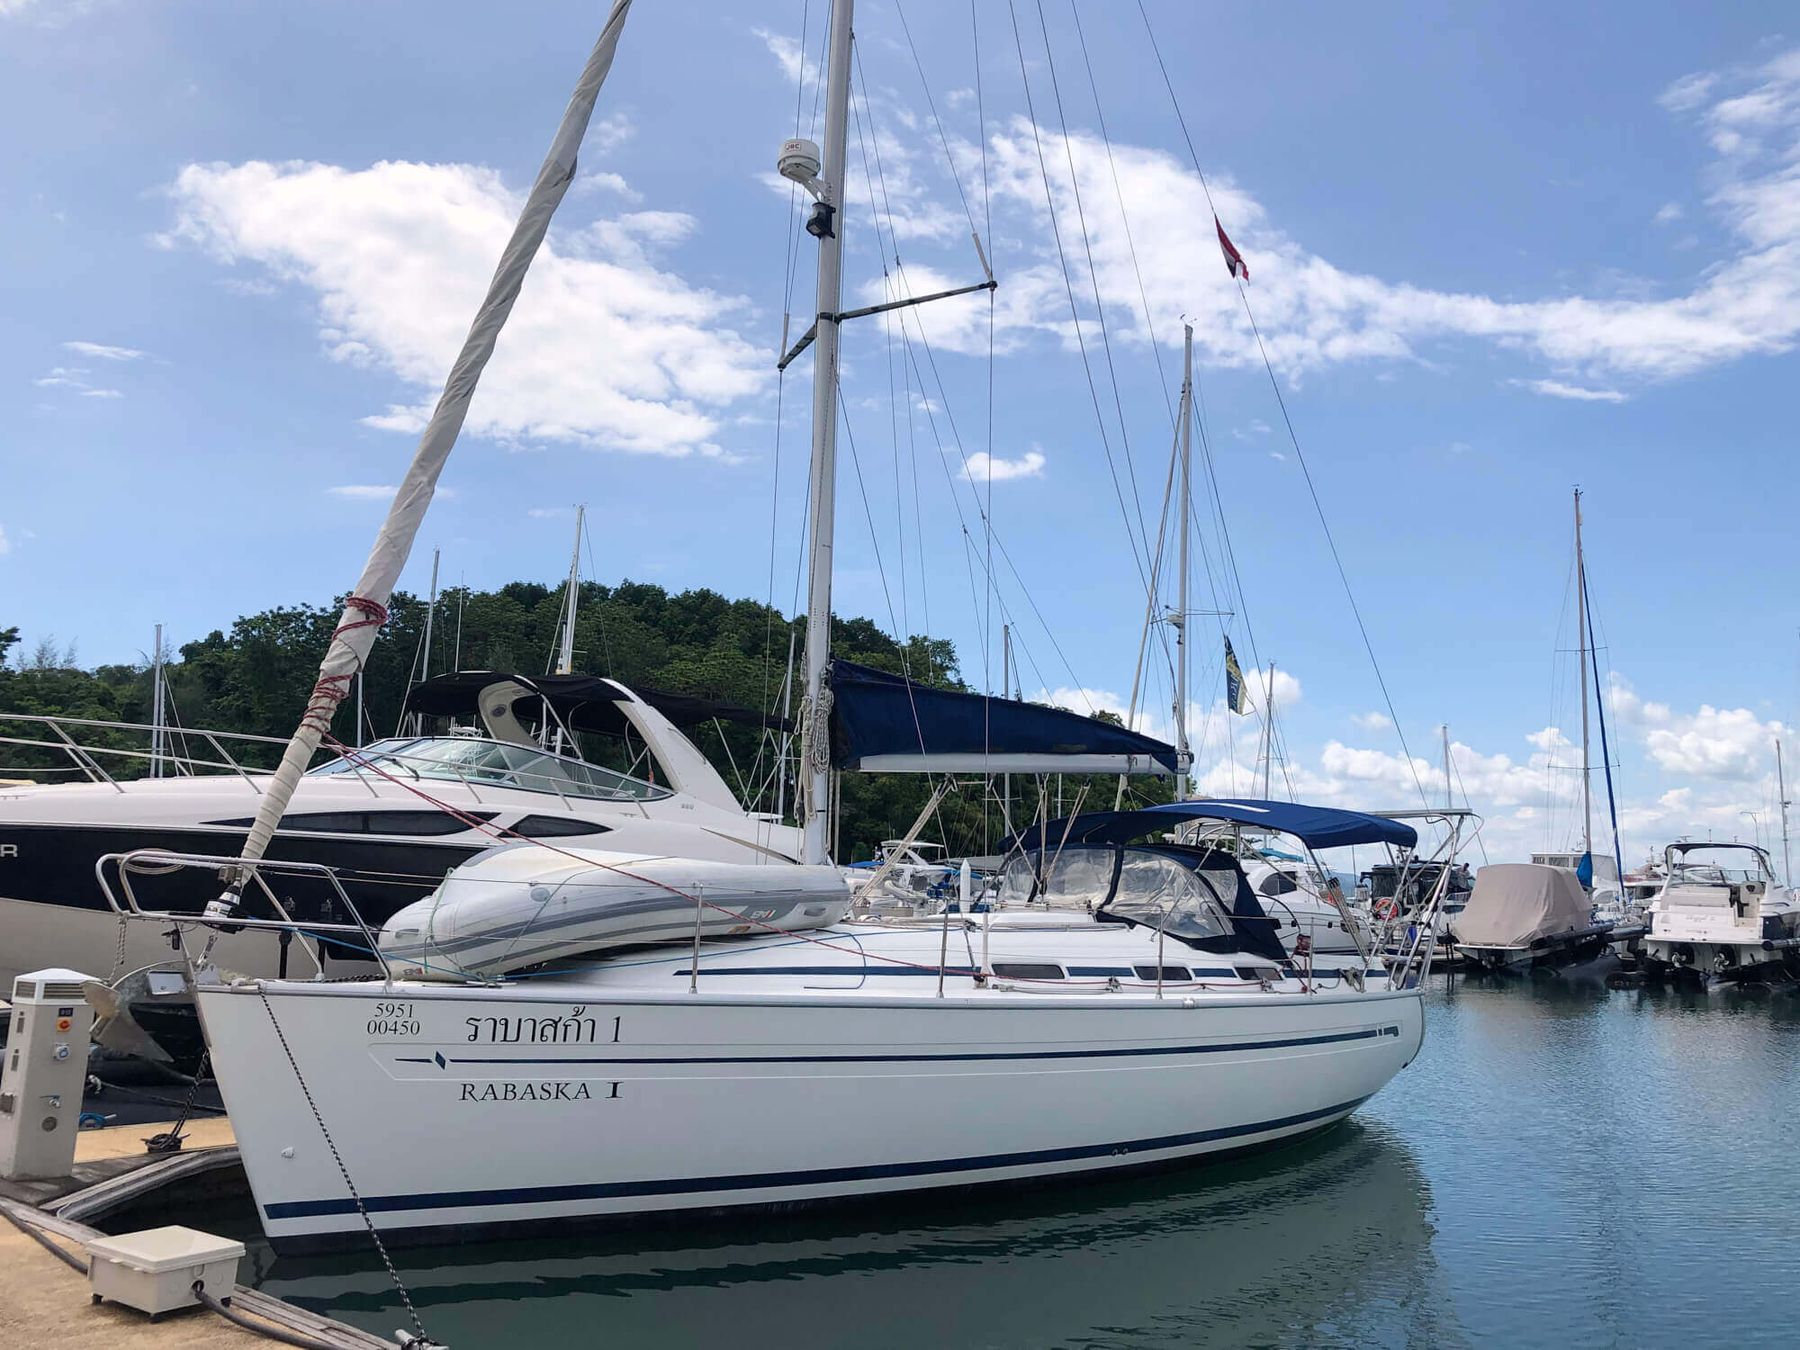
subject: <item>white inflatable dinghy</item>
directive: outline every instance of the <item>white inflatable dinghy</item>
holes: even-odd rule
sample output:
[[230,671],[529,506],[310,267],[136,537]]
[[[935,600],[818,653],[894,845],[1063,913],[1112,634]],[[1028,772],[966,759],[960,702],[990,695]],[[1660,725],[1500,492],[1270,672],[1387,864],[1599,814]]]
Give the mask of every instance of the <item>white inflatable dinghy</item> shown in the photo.
[[487,850],[451,871],[433,894],[398,911],[384,925],[376,941],[395,972],[409,978],[488,979],[544,963],[626,946],[693,941],[697,896],[701,896],[700,933],[706,939],[828,926],[843,917],[851,905],[838,870],[827,866],[726,862],[518,843]]

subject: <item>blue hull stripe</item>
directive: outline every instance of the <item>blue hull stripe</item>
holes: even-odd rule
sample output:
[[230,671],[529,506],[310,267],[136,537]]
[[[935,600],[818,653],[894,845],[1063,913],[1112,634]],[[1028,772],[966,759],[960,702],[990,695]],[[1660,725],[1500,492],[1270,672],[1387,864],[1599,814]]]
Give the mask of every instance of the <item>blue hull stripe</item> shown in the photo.
[[[1399,1036],[1400,1027],[1393,1025],[1315,1036],[1226,1043],[1082,1050],[845,1055],[666,1057],[581,1057],[443,1056],[446,1065],[592,1066],[753,1064],[920,1063],[1075,1059],[1213,1054],[1307,1046]],[[436,1061],[424,1058],[398,1058],[402,1063],[431,1063]]]
[[[542,1205],[586,1200],[764,1190],[910,1177],[951,1176],[961,1173],[1161,1151],[1285,1129],[1348,1114],[1368,1099],[1362,1098],[1282,1118],[1146,1139],[961,1158],[775,1173],[362,1197],[365,1210],[376,1213],[520,1205]],[[263,1207],[268,1219],[277,1220],[356,1214],[356,1201],[348,1198],[274,1203]]]

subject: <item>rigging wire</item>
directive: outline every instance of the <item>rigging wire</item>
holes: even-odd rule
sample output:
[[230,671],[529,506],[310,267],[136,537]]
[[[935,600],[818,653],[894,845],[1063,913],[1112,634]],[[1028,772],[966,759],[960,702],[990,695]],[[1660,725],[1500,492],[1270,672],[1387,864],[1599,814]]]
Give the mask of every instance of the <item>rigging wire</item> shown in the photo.
[[1070,181],[1089,279],[1096,308],[1096,314],[1121,442],[1121,455],[1125,462],[1144,551],[1148,556],[1148,538],[1122,397],[1093,251],[1074,153],[1063,102],[1053,49],[1050,39],[1042,0],[1035,0],[1046,53],[1046,61],[1070,176]]
[[1046,197],[1046,205],[1072,318],[1074,332],[1106,461],[1140,580],[1147,588],[1149,581],[1136,537],[1132,533],[1131,514],[1119,476],[1091,362],[1089,358],[1053,193],[1030,85],[1022,41],[1013,0],[1007,0],[1030,123]]
[[[1411,752],[1357,602],[1320,497],[1252,309],[1243,280],[1234,275],[1239,296],[1303,476],[1354,619],[1409,770],[1423,803],[1429,807],[1429,798]],[[1209,208],[1218,216],[1206,178],[1143,1],[1137,0],[1139,12]]]

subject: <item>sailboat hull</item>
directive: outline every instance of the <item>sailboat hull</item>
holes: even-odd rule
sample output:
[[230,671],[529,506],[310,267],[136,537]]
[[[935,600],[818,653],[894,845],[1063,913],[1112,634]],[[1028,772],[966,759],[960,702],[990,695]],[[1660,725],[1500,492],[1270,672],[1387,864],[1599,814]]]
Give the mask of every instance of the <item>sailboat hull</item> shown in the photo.
[[204,985],[196,996],[265,1230],[279,1246],[330,1244],[360,1234],[365,1221],[327,1142],[328,1130],[369,1219],[385,1233],[425,1240],[482,1229],[855,1199],[903,1192],[1081,1176],[1189,1161],[1293,1139],[1344,1118],[1415,1056],[1424,1035],[1420,992],[1150,999],[990,992],[946,999],[797,991],[776,995],[701,993],[621,997],[566,986],[506,995],[429,985]]

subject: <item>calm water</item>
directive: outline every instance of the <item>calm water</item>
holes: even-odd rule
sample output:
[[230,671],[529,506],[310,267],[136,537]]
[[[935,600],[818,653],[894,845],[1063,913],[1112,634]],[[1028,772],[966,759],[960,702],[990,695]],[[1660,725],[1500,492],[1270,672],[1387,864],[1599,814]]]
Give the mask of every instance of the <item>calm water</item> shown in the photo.
[[[1597,983],[1547,978],[1508,985],[1462,980],[1432,993],[1426,1047],[1419,1060],[1347,1126],[1285,1152],[1172,1176],[874,1213],[740,1221],[728,1226],[400,1252],[400,1265],[429,1332],[460,1350],[503,1345],[878,1347],[1463,1345],[1658,1346],[1794,1342],[1782,1308],[1800,1255],[1790,1235],[1800,1204],[1800,1000],[1607,991]],[[385,1334],[404,1320],[374,1257],[275,1259],[263,1248],[246,1263],[265,1290]]]

